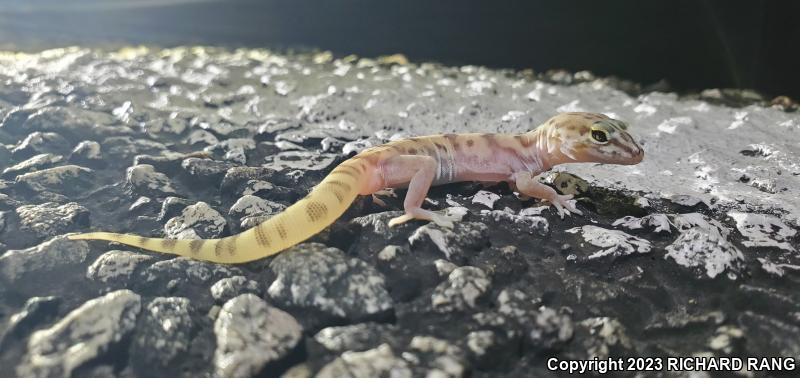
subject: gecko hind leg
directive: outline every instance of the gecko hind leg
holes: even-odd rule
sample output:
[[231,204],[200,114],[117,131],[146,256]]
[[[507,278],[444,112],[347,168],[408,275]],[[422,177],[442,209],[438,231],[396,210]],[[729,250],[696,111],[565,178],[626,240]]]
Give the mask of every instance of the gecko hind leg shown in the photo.
[[431,221],[443,227],[453,228],[455,219],[421,208],[430,187],[436,174],[437,166],[436,160],[429,156],[401,155],[387,159],[382,166],[384,177],[388,185],[395,185],[408,183],[408,189],[404,201],[405,214],[390,220],[388,225],[392,227],[415,219]]

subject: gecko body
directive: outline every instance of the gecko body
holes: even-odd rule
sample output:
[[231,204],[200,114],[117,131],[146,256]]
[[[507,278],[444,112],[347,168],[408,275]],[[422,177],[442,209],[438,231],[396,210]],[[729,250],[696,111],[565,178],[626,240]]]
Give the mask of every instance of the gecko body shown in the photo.
[[340,164],[302,199],[281,213],[242,233],[218,239],[181,240],[150,238],[126,234],[99,232],[71,235],[70,239],[94,239],[112,241],[149,250],[221,263],[242,263],[272,255],[300,242],[321,231],[341,216],[358,195],[369,195],[391,188],[408,188],[404,203],[404,214],[389,221],[390,227],[415,219],[431,221],[444,227],[452,227],[454,219],[421,207],[430,186],[461,181],[506,182],[520,194],[545,200],[553,204],[561,217],[570,213],[582,214],[575,206],[571,195],[559,195],[554,189],[537,181],[534,177],[558,164],[580,162],[615,164],[637,164],[643,159],[644,151],[628,133],[626,123],[595,113],[563,113],[553,117],[534,130],[521,134],[447,134],[409,138],[366,149]]

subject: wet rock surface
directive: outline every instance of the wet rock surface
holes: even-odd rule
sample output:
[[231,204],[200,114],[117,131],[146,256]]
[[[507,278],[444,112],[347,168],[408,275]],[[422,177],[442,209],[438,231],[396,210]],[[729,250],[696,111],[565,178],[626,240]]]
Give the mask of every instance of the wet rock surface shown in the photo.
[[[686,97],[656,92],[639,94],[618,80],[557,71],[541,74],[349,57],[337,58],[328,53],[283,55],[263,50],[197,48],[154,50],[139,48],[110,51],[70,48],[31,54],[0,54],[0,83],[15,96],[0,96],[0,364],[10,376],[277,376],[281,375],[435,377],[548,376],[547,357],[590,359],[595,357],[773,355],[798,356],[800,331],[800,115],[763,104],[724,100],[735,95],[721,91]],[[625,120],[646,151],[645,160],[637,166],[571,165],[558,167],[542,179],[564,194],[575,194],[584,216],[561,218],[543,202],[521,199],[506,185],[452,184],[432,189],[424,206],[461,219],[451,230],[417,220],[389,229],[388,220],[401,214],[404,189],[383,198],[385,207],[362,197],[332,227],[282,254],[239,266],[225,266],[146,252],[107,243],[65,240],[66,233],[105,230],[172,238],[223,237],[249,228],[301,198],[338,163],[360,149],[407,136],[452,132],[524,132],[560,111],[597,111]]]

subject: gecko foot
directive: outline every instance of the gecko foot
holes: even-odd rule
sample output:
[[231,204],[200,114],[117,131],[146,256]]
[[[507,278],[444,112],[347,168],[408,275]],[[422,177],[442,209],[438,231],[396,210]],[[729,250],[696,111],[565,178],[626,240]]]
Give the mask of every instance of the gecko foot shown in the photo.
[[456,216],[444,215],[431,211],[420,209],[413,209],[398,217],[393,218],[388,222],[388,226],[391,227],[407,222],[414,219],[427,220],[436,224],[441,227],[451,229],[454,227],[454,222],[459,220],[460,218]]
[[572,194],[566,195],[560,195],[556,194],[554,198],[546,200],[552,204],[556,209],[559,216],[563,219],[565,215],[571,215],[572,212],[579,215],[583,215],[582,211],[581,211],[576,208],[576,200],[572,200],[573,196]]

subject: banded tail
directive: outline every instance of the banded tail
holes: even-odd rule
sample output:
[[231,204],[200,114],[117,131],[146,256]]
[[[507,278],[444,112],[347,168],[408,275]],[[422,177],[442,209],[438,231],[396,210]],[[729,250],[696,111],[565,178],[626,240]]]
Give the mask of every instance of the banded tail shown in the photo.
[[106,240],[153,251],[189,257],[196,259],[219,263],[242,263],[270,256],[305,240],[327,227],[343,214],[359,193],[360,183],[367,167],[363,164],[351,159],[340,164],[326,177],[304,198],[261,224],[239,234],[219,239],[180,240],[172,239],[150,238],[135,235],[99,232],[70,235],[69,240]]

